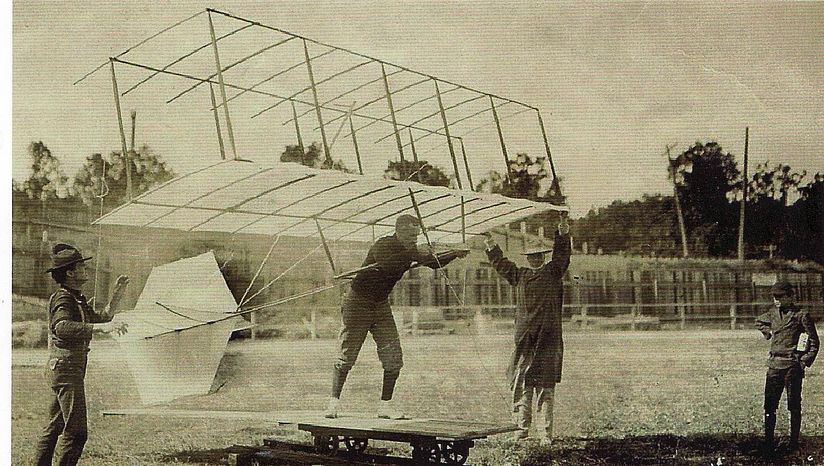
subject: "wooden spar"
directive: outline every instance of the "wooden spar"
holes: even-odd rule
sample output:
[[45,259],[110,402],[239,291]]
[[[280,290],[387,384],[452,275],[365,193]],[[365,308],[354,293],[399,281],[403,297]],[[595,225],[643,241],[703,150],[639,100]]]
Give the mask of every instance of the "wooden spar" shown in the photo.
[[[279,101],[260,111],[255,115],[259,115],[277,107],[287,100],[291,101],[295,97],[312,88],[311,85],[294,93],[288,97],[283,98]],[[314,82],[314,87],[316,88],[322,84],[331,80],[343,74],[347,73],[370,63],[371,62],[363,62],[340,72],[334,74],[320,81]],[[310,57],[310,61],[314,59]]]
[[449,126],[442,100],[440,91],[437,80],[433,79],[438,103],[443,123],[449,150],[452,161],[457,183],[459,189],[463,189],[460,176],[455,153],[449,130]]
[[132,189],[131,166],[131,154],[127,149],[125,131],[124,131],[121,105],[114,64],[116,59],[112,57],[110,60],[110,64],[112,83],[120,135],[121,140],[122,154],[125,166],[126,174],[128,200],[132,201]]
[[511,169],[505,142],[503,134],[501,127],[500,120],[496,109],[494,101],[491,95],[489,97],[491,108],[496,126],[501,148],[505,163],[506,169],[506,174],[507,184],[511,183]]
[[387,75],[385,69],[385,65],[381,62],[381,72],[383,80],[386,99],[391,117],[395,139],[401,162],[404,162],[404,157],[402,145],[398,128],[397,121],[392,99],[392,93],[390,89]]
[[418,160],[418,156],[414,143],[414,139],[412,134],[411,129],[408,128],[409,136],[410,140],[410,144],[413,156],[413,159],[417,167]]
[[[428,81],[430,79],[424,79],[408,85],[394,91],[393,94],[396,95],[412,87]],[[356,111],[364,108],[385,98],[381,95],[353,109]],[[387,74],[388,78],[400,72],[401,71],[397,71]],[[410,106],[407,106],[403,108],[394,110],[396,114]],[[343,116],[338,116],[329,121],[330,123],[342,117]],[[357,129],[360,130],[374,123],[371,123]],[[389,117],[391,115],[387,114],[383,118]],[[338,98],[349,93],[341,94]],[[378,121],[384,121],[386,120],[374,119]],[[326,103],[337,99],[331,99]],[[380,76],[377,80],[382,80]],[[412,125],[402,125],[408,127]]]
[[[181,56],[164,66],[162,70],[166,70],[188,58],[200,51],[211,46],[211,41],[200,46],[188,53]],[[124,96],[159,74],[161,72],[153,72],[148,76],[130,87],[130,88],[123,92]],[[251,27],[251,25],[246,25],[216,38],[218,42],[228,37]],[[198,83],[180,93],[174,98],[166,102],[168,103],[184,95],[197,87],[201,83]]]
[[303,43],[305,55],[305,60],[313,96],[316,113],[320,128],[326,161],[331,166],[332,164],[332,160],[328,145],[320,106],[316,87],[310,58],[306,39],[304,39]]
[[462,138],[459,137],[458,139],[460,143],[462,154],[468,181],[470,185],[470,190],[474,191],[475,190],[471,175],[471,171],[468,162],[467,154],[466,152],[464,143]]
[[317,218],[314,218],[322,245],[332,270],[333,274],[337,274],[337,273],[333,258],[324,234],[319,222]]
[[[306,61],[303,60],[266,78],[260,81],[259,81],[247,88],[237,88],[241,91],[229,98],[229,102],[239,97],[247,92],[252,92],[261,85],[277,77],[304,65]],[[312,61],[334,52],[334,50],[330,50],[310,58]],[[293,100],[288,97],[274,96],[280,99]],[[168,103],[182,95],[180,94],[175,97],[166,102]],[[311,109],[306,113],[311,113]]]
[[[151,66],[114,58],[115,62],[151,71],[159,71],[162,73],[170,75],[198,81],[210,82],[216,84],[220,84],[211,80],[198,77],[183,73],[166,70],[165,71]],[[281,99],[287,98],[280,95],[272,93],[244,87],[225,82],[225,87],[232,89],[242,90],[260,95]],[[353,113],[354,116],[378,122],[390,123],[391,121],[382,118],[378,118],[370,115]],[[349,112],[333,107],[321,106],[322,109],[336,112],[345,116]],[[422,127],[407,126],[427,133],[443,135],[443,133]],[[313,103],[297,99],[293,99],[295,102],[309,106],[314,107]],[[364,127],[356,129],[359,131]],[[255,118],[254,114],[251,118]]]
[[[242,63],[273,48],[277,47],[289,41],[294,39],[294,37],[291,37],[267,46],[222,68],[221,72],[225,72]],[[186,92],[190,91],[199,86],[203,82],[200,82],[195,84],[189,89]],[[209,80],[214,77],[218,74],[214,73],[209,76]],[[228,99],[227,102],[232,100],[237,96],[232,96],[234,97]]]
[[[444,108],[444,110],[448,110],[456,108],[460,106],[480,99],[485,96],[476,96],[457,103]],[[413,121],[405,126],[410,126],[415,125],[437,115],[441,114],[440,110],[439,110]],[[381,137],[375,141],[376,143],[381,142],[386,139],[392,136],[392,133],[390,133]]]
[[[382,80],[383,78],[379,77],[366,82],[344,92],[322,103],[321,105],[326,105],[370,85]],[[370,105],[383,99],[384,97],[380,96],[354,109],[356,111]],[[388,74],[387,77],[390,77],[403,71],[401,70],[397,70]],[[337,116],[327,122],[327,124],[331,123],[338,119],[342,118],[342,116]],[[313,111],[310,109],[297,116],[301,117]],[[287,120],[284,124],[288,124]],[[319,57],[313,57],[314,59]],[[426,80],[421,81],[425,82]]]
[[419,208],[419,206],[415,198],[413,190],[410,188],[408,188],[409,195],[415,212],[419,222],[421,230],[428,244],[431,248],[432,244],[429,238],[427,230],[423,221],[423,218]]
[[298,145],[298,146],[302,154],[303,154],[305,150],[303,140],[301,134],[298,118],[294,101],[290,101],[292,109],[294,123]]
[[235,160],[238,159],[229,110],[223,76],[216,39],[213,22],[211,16],[211,11],[207,16],[214,55],[217,69],[217,73],[224,111],[224,115],[226,122],[229,139],[233,154]]
[[560,188],[560,184],[557,183],[557,177],[553,160],[551,154],[550,148],[546,131],[543,120],[541,116],[540,110],[536,109],[539,125],[541,130],[546,153],[548,159],[550,164],[550,168],[553,176],[553,183],[557,188],[557,193],[559,196],[562,195]]
[[350,128],[350,132],[352,139],[355,153],[359,171],[360,175],[364,175],[361,159],[355,130],[352,117],[351,111],[348,116]]
[[[192,15],[167,27],[143,40],[116,56],[118,57],[122,56],[134,49],[142,45],[160,35],[204,13],[204,11],[200,11]],[[100,65],[73,83],[75,85],[81,82],[104,67],[106,64],[105,62]]]
[[218,139],[221,158],[222,160],[226,160],[224,143],[220,126],[219,117],[218,112],[216,106],[216,99],[212,83],[210,81],[209,85],[212,107],[216,130]]
[[[444,83],[458,87],[464,90],[481,94],[488,94],[473,88],[435,77],[391,62],[379,59],[344,48],[331,45],[315,40],[278,28],[270,26],[225,12],[211,8],[207,10],[227,17],[248,23],[251,23],[262,28],[297,37],[312,43],[344,52],[373,61],[392,66],[401,70],[430,79],[435,79]],[[499,99],[514,103],[535,110],[536,108],[524,103],[492,94],[490,94]]]

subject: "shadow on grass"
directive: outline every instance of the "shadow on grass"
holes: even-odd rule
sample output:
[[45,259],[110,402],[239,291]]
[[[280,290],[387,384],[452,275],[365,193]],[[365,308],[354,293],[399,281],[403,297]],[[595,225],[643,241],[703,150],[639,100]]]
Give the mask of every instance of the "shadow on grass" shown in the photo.
[[552,447],[538,446],[529,450],[519,463],[524,466],[553,464],[566,465],[592,464],[607,465],[741,465],[809,465],[824,464],[824,436],[803,437],[800,451],[789,452],[784,438],[780,441],[773,457],[765,457],[761,451],[762,438],[751,434],[706,434],[683,436],[664,434],[659,435],[630,437],[619,439],[560,439]]

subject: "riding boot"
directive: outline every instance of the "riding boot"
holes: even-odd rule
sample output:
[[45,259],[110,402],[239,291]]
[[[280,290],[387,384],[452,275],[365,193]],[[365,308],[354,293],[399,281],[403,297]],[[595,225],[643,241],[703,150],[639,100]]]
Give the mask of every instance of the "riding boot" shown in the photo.
[[773,453],[774,449],[774,436],[776,421],[776,413],[765,413],[764,418],[764,430],[765,436],[763,448],[764,449],[764,453],[769,455]]
[[516,439],[520,440],[528,437],[532,421],[532,407],[529,405],[520,405],[516,407],[515,418],[517,426],[520,430],[516,434]]
[[800,410],[794,410],[790,412],[790,441],[789,446],[790,450],[794,451],[799,448],[800,433],[802,416]]

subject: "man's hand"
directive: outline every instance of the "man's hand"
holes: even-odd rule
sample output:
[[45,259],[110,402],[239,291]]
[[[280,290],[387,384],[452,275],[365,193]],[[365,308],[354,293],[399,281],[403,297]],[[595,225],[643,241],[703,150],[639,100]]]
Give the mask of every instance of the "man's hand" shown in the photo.
[[94,328],[97,332],[105,334],[110,334],[115,333],[119,336],[126,334],[128,331],[127,329],[128,325],[124,322],[107,322],[100,324],[95,324]]
[[565,235],[569,234],[570,230],[570,226],[568,222],[568,214],[564,212],[561,212],[560,222],[558,226],[558,231],[561,235]]
[[111,298],[108,304],[106,309],[107,313],[112,314],[116,313],[116,309],[118,306],[120,301],[124,294],[129,282],[129,277],[125,275],[120,275],[117,279],[115,285]]
[[770,340],[772,336],[772,332],[770,331],[762,331],[762,333],[764,337],[766,340]]

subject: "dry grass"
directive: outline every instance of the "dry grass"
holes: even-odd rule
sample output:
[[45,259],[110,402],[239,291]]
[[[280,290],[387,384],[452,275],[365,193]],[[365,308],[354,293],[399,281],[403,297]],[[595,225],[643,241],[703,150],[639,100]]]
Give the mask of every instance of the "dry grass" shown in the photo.
[[[504,436],[481,442],[471,452],[470,463],[492,465],[515,464],[714,464],[723,456],[723,464],[756,464],[762,462],[756,451],[761,427],[764,360],[768,345],[753,331],[695,331],[691,332],[657,332],[571,333],[567,335],[563,382],[557,387],[556,434],[560,437],[552,449],[531,443],[516,443]],[[133,381],[116,357],[113,342],[99,342],[93,350],[87,382],[91,434],[83,464],[104,465],[192,463],[206,464],[225,463],[221,450],[234,444],[253,444],[268,436],[308,442],[308,435],[287,429],[239,421],[178,419],[158,417],[102,417],[95,414],[105,407],[131,407],[138,402]],[[509,420],[508,396],[503,374],[511,344],[511,336],[444,336],[404,337],[405,362],[396,397],[409,414],[419,417],[466,419],[492,422]],[[329,393],[330,369],[336,345],[334,340],[260,341],[232,341],[215,383],[222,388],[211,395],[176,401],[173,408],[212,410],[321,410]],[[48,392],[39,367],[22,367],[22,361],[43,359],[42,351],[14,350],[13,357],[12,457],[15,465],[26,463],[32,455],[34,442],[45,417]],[[807,455],[820,463],[824,457],[824,391],[820,366],[809,371],[804,388],[804,454],[784,457],[777,464],[803,464]],[[345,388],[342,402],[344,411],[371,413],[379,396],[380,366],[370,339]],[[397,453],[409,453],[400,444],[380,443]],[[786,410],[779,413],[779,426],[787,426]]]

